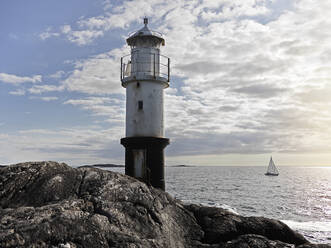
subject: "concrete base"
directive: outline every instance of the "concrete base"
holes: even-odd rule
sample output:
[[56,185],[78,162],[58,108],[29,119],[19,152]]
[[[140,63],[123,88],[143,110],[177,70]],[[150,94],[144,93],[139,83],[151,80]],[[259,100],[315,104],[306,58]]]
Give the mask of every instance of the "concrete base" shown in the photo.
[[154,187],[159,188],[165,190],[164,169],[164,149],[169,143],[169,139],[165,138],[149,137],[127,137],[121,139],[121,143],[125,148],[125,174],[136,178]]

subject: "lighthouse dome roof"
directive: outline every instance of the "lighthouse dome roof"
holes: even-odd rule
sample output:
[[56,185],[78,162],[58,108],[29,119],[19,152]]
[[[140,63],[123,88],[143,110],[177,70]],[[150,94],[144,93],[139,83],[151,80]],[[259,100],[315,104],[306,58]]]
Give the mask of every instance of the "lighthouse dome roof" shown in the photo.
[[145,26],[139,30],[130,35],[128,39],[127,40],[128,45],[133,46],[131,45],[135,45],[136,41],[139,39],[144,39],[149,38],[154,40],[164,45],[164,38],[163,38],[161,33],[156,31],[150,30],[147,25],[148,23],[148,19],[146,18],[144,18],[144,22]]

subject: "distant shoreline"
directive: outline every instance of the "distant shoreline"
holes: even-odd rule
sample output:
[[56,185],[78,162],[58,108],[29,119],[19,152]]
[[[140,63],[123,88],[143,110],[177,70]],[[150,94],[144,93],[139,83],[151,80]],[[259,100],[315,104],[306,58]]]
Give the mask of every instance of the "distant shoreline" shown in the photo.
[[125,167],[124,165],[110,164],[95,164],[91,165],[84,165],[77,167],[80,168],[120,168]]
[[185,167],[183,168],[188,167],[197,167],[193,165],[173,165],[171,166],[166,166],[169,167]]
[[[79,166],[76,168],[124,168],[125,166],[126,165],[109,164],[95,164],[91,165],[85,165]],[[180,168],[193,167],[197,167],[194,165],[186,165],[180,164],[182,165],[169,165],[165,167],[175,167]]]

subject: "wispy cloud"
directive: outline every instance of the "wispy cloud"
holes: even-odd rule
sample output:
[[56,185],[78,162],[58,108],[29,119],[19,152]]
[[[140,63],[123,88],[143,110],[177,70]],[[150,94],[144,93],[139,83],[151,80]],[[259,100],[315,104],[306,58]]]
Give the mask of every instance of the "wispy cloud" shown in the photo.
[[43,40],[45,40],[52,37],[56,37],[60,36],[60,33],[56,32],[52,32],[52,28],[50,27],[48,27],[45,31],[39,34],[39,37]]
[[80,46],[86,45],[91,43],[92,41],[101,36],[103,36],[104,33],[100,30],[95,30],[91,29],[85,30],[72,30],[70,25],[64,25],[61,29],[62,33],[66,35],[69,41],[75,43]]
[[58,71],[48,76],[51,78],[55,79],[59,79],[63,77],[66,73],[64,71],[60,70],[61,71]]
[[52,96],[44,97],[40,97],[30,96],[29,99],[35,99],[44,101],[48,102],[58,100],[58,97]]
[[26,93],[24,89],[18,89],[14,91],[10,91],[9,94],[13,95],[22,96],[26,94],[24,93]]
[[90,111],[93,115],[98,116],[106,117],[105,121],[115,126],[119,126],[123,128],[125,124],[124,119],[125,121],[125,111],[124,107],[125,105],[125,101],[117,98],[103,97],[88,97],[83,99],[71,99],[64,102],[64,104],[76,106],[85,110]]
[[119,76],[120,74],[118,64],[120,60],[120,56],[124,54],[121,49],[114,49],[109,52],[97,55],[87,59],[75,62],[75,69],[63,82],[63,86],[70,91],[76,91],[85,93],[90,94],[124,94],[124,90],[119,82]]
[[43,85],[34,85],[30,88],[28,90],[29,93],[34,94],[41,94],[45,92],[60,91],[62,91],[66,88],[62,85],[49,85],[45,84]]
[[42,80],[42,76],[40,75],[35,75],[30,77],[24,76],[23,77],[21,76],[13,75],[15,74],[0,73],[0,81],[4,82],[5,83],[15,84],[28,83],[34,83],[41,82]]

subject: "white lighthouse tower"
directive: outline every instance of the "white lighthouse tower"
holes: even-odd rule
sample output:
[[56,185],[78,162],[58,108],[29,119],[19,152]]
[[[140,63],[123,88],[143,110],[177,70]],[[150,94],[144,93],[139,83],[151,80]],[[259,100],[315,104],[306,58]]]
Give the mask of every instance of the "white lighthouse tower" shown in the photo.
[[160,46],[166,44],[161,34],[148,28],[148,19],[144,17],[144,27],[128,37],[127,43],[131,48],[131,54],[121,58],[121,79],[122,85],[126,90],[126,137],[121,139],[121,143],[125,148],[125,173],[141,180],[157,188],[165,189],[164,172],[164,149],[169,143],[169,139],[164,138],[163,90],[169,86],[170,72],[170,59],[160,54]]

